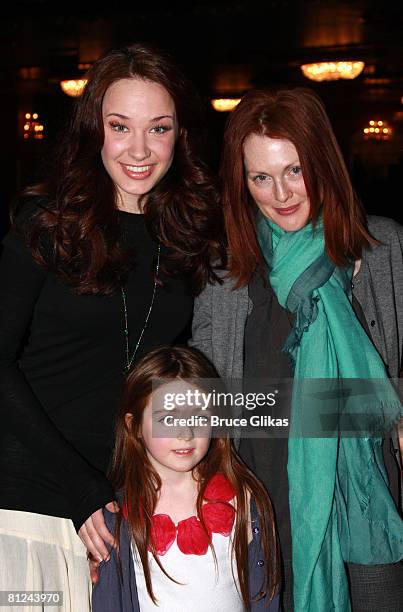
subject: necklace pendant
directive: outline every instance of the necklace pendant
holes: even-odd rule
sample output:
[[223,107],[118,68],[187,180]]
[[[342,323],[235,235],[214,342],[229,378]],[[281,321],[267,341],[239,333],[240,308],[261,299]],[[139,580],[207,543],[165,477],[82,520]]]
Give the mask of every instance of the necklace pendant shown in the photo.
[[126,363],[124,367],[124,375],[127,376],[133,362],[147,326],[154,304],[158,281],[158,277],[160,264],[161,246],[162,245],[158,244],[157,255],[157,260],[151,301],[145,319],[143,326],[133,352],[130,357],[129,342],[129,336],[128,315],[125,289],[121,285],[121,294],[123,305],[124,325],[124,329],[126,356]]

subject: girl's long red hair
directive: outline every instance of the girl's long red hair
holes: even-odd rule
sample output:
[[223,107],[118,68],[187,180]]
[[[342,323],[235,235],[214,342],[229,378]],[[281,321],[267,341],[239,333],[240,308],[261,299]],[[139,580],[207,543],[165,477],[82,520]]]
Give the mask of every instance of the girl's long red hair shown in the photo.
[[236,279],[238,287],[247,284],[262,258],[255,231],[256,206],[247,189],[243,159],[244,142],[252,133],[291,141],[297,150],[310,203],[310,219],[314,224],[322,210],[323,215],[325,243],[328,256],[339,266],[344,266],[361,257],[362,248],[374,243],[366,228],[365,212],[352,187],[348,172],[330,122],[320,98],[311,90],[303,88],[272,90],[254,90],[247,93],[230,116],[225,131],[221,166],[222,198],[229,250],[229,275]]
[[[164,572],[163,566],[152,548],[151,535],[151,519],[155,510],[161,485],[161,480],[149,461],[142,437],[140,436],[143,412],[157,383],[177,379],[197,379],[200,386],[200,379],[217,379],[217,373],[203,355],[194,349],[179,347],[161,347],[152,351],[136,365],[128,377],[123,400],[117,420],[115,449],[110,477],[115,489],[123,491],[128,513],[128,523],[142,562],[147,589],[150,596],[155,603],[148,559],[148,551],[150,547],[156,561]],[[248,610],[250,606],[248,559],[248,535],[250,528],[249,492],[255,503],[259,520],[262,548],[266,562],[266,577],[257,598],[268,594],[271,599],[279,588],[279,560],[277,540],[271,503],[265,488],[245,465],[236,452],[232,440],[228,438],[212,438],[208,452],[195,469],[193,474],[199,485],[197,504],[198,517],[204,527],[201,511],[205,489],[211,477],[218,473],[223,474],[231,484],[236,494],[236,515],[233,545],[241,595]],[[117,525],[117,541],[121,527],[122,516],[118,515]],[[125,416],[128,412],[132,417],[128,425]]]

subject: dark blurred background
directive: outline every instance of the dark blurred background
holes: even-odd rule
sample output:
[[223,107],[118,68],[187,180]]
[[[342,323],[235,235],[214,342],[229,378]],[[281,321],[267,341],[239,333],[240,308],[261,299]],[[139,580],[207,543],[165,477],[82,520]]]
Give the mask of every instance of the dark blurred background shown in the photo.
[[[353,178],[353,182],[368,212],[392,217],[403,222],[401,190],[403,182],[403,3],[377,0],[347,1],[306,1],[268,0],[264,3],[249,1],[194,1],[187,4],[159,1],[110,3],[103,9],[98,3],[69,1],[64,4],[46,0],[17,1],[2,10],[0,53],[0,83],[3,124],[3,146],[0,153],[3,172],[0,214],[0,232],[4,233],[8,224],[8,209],[11,198],[18,190],[39,179],[46,171],[45,161],[56,142],[75,99],[62,92],[60,80],[82,77],[86,67],[110,48],[138,41],[151,42],[169,51],[182,66],[205,100],[210,128],[210,165],[217,169],[223,128],[227,114],[214,111],[210,102],[211,98],[238,97],[253,86],[292,84],[312,87],[324,101]],[[303,76],[300,66],[305,63],[338,60],[360,60],[366,63],[363,71],[356,79],[315,82]]]

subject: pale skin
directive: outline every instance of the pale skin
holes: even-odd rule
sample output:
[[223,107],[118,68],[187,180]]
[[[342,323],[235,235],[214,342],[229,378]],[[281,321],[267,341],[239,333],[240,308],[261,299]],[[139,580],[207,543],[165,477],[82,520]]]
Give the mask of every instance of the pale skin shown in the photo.
[[[101,155],[105,169],[115,185],[117,197],[117,207],[121,210],[135,214],[141,214],[140,197],[144,203],[146,196],[168,171],[173,161],[175,144],[178,133],[178,127],[174,101],[164,87],[154,82],[136,78],[116,80],[108,89],[105,94],[102,107],[104,139]],[[106,544],[116,546],[115,540],[105,524],[101,507],[85,521],[78,532],[87,549],[91,561],[90,566],[91,578],[94,583],[97,579],[97,565],[103,560],[109,560],[109,554]],[[118,505],[113,501],[104,506],[111,512],[118,512]]]
[[[264,215],[286,231],[297,231],[306,225],[309,219],[310,205],[305,186],[298,154],[296,148],[289,140],[281,139],[275,139],[262,135],[253,134],[246,139],[244,146],[244,164],[248,188],[256,204]],[[359,272],[362,260],[356,260],[353,275],[354,276]]]
[[[195,470],[208,451],[210,444],[210,438],[205,435],[201,437],[197,437],[197,429],[183,426],[175,430],[175,437],[165,438],[156,436],[156,427],[161,415],[158,400],[154,394],[144,411],[141,433],[146,450],[148,458],[161,479],[161,487],[154,514],[168,514],[175,524],[197,513],[196,505],[198,493],[198,485],[195,475]],[[161,387],[158,392],[168,392],[174,390],[175,392],[186,391],[188,385],[184,384],[182,389],[181,380],[176,380]],[[175,412],[175,416],[182,417],[188,417],[195,412],[187,406]],[[132,415],[128,412],[125,418],[128,426],[130,426]],[[189,455],[177,454],[187,449],[192,449]],[[252,538],[251,524],[249,525],[249,542]],[[248,493],[247,500],[251,497]]]
[[[194,428],[182,426],[172,430],[159,424],[167,414],[177,417],[188,416],[193,412],[186,406],[167,412],[163,405],[164,393],[177,393],[186,392],[188,385],[178,379],[164,385],[154,392],[143,413],[141,435],[150,463],[161,478],[161,487],[155,513],[168,514],[172,519],[176,523],[195,514],[198,489],[197,481],[194,477],[194,469],[207,453],[210,443],[210,438],[206,435],[198,437]],[[126,423],[130,423],[132,416],[129,412],[126,416]],[[171,433],[171,437],[161,437],[165,433]]]
[[247,186],[256,204],[264,215],[286,231],[297,231],[306,225],[309,219],[310,203],[306,190],[298,154],[295,147],[289,140],[273,139],[267,136],[252,134],[246,140],[244,146],[244,161]]
[[[306,225],[309,219],[310,203],[306,190],[299,158],[296,148],[291,141],[284,139],[274,139],[264,135],[252,134],[244,142],[244,162],[247,185],[253,199],[258,207],[264,215],[286,231],[297,231]],[[400,424],[399,436],[401,454],[403,459],[403,420]],[[356,260],[354,268],[353,276],[357,275],[361,266],[361,260]]]
[[[155,514],[168,514],[175,524],[197,514],[198,483],[194,473],[198,465],[208,451],[210,444],[210,436],[197,437],[195,428],[184,426],[178,427],[172,437],[166,438],[162,437],[160,422],[167,413],[161,409],[161,398],[166,392],[173,393],[186,392],[188,385],[177,379],[160,387],[150,398],[144,410],[140,435],[144,443],[149,461],[161,479],[161,485],[155,510]],[[185,406],[168,413],[178,418],[187,417],[196,413]],[[97,570],[101,560],[90,558],[90,564],[91,578],[94,584],[98,578]],[[126,424],[129,429],[134,416],[130,413],[126,413],[125,418]],[[252,540],[252,528],[249,520],[248,529],[248,543]],[[249,506],[250,494],[247,490],[247,502]]]
[[136,78],[128,78],[114,82],[109,88],[104,96],[103,105],[104,142],[101,154],[105,168],[115,185],[118,197],[117,204],[119,209],[134,213],[141,213],[139,202],[140,198],[151,191],[167,172],[173,161],[175,144],[178,133],[178,128],[174,101],[164,87],[154,82]]
[[[153,427],[157,427],[160,415],[156,414],[153,421],[153,402],[151,397],[143,413],[141,433],[150,462],[161,478],[162,484],[156,509],[157,513],[169,514],[175,523],[195,514],[198,488],[197,482],[193,476],[193,470],[207,452],[211,440],[207,437],[196,437],[193,428],[183,427],[177,432],[177,437],[166,438],[153,436]],[[105,526],[102,509],[100,509],[89,518],[80,530],[79,534],[88,548],[90,555],[90,573],[93,584],[98,580],[98,565],[103,560],[109,560],[110,556],[103,540],[115,546],[115,540]],[[160,392],[177,392],[186,391],[187,386],[182,386],[180,381],[174,381],[158,389],[154,396],[154,411]],[[95,555],[89,548],[83,536],[90,537],[89,545],[93,543],[92,538],[96,538],[99,548],[95,549]],[[120,510],[114,501],[114,507],[110,510],[111,504],[106,505],[107,510],[115,512]],[[125,419],[129,428],[132,418],[132,414],[127,413]],[[87,527],[90,522],[90,531],[83,534],[83,527]],[[98,550],[104,548],[104,556],[100,556]],[[164,411],[165,415],[176,413]],[[96,525],[92,525],[95,518]]]

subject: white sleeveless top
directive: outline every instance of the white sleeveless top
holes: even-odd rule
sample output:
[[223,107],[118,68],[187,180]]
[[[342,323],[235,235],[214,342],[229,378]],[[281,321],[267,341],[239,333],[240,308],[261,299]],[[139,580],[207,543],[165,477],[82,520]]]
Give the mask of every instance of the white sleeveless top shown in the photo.
[[234,576],[237,581],[237,571],[235,558],[231,564],[232,537],[213,533],[212,540],[217,560],[217,570],[214,561],[210,546],[204,555],[183,554],[177,546],[176,538],[166,554],[160,557],[161,564],[170,576],[182,584],[177,584],[164,575],[151,554],[148,555],[149,559],[153,591],[159,605],[154,604],[148,594],[146,587],[142,565],[134,544],[132,542],[132,552],[135,569],[140,608],[141,612],[216,612],[244,612],[245,608],[236,587]]

